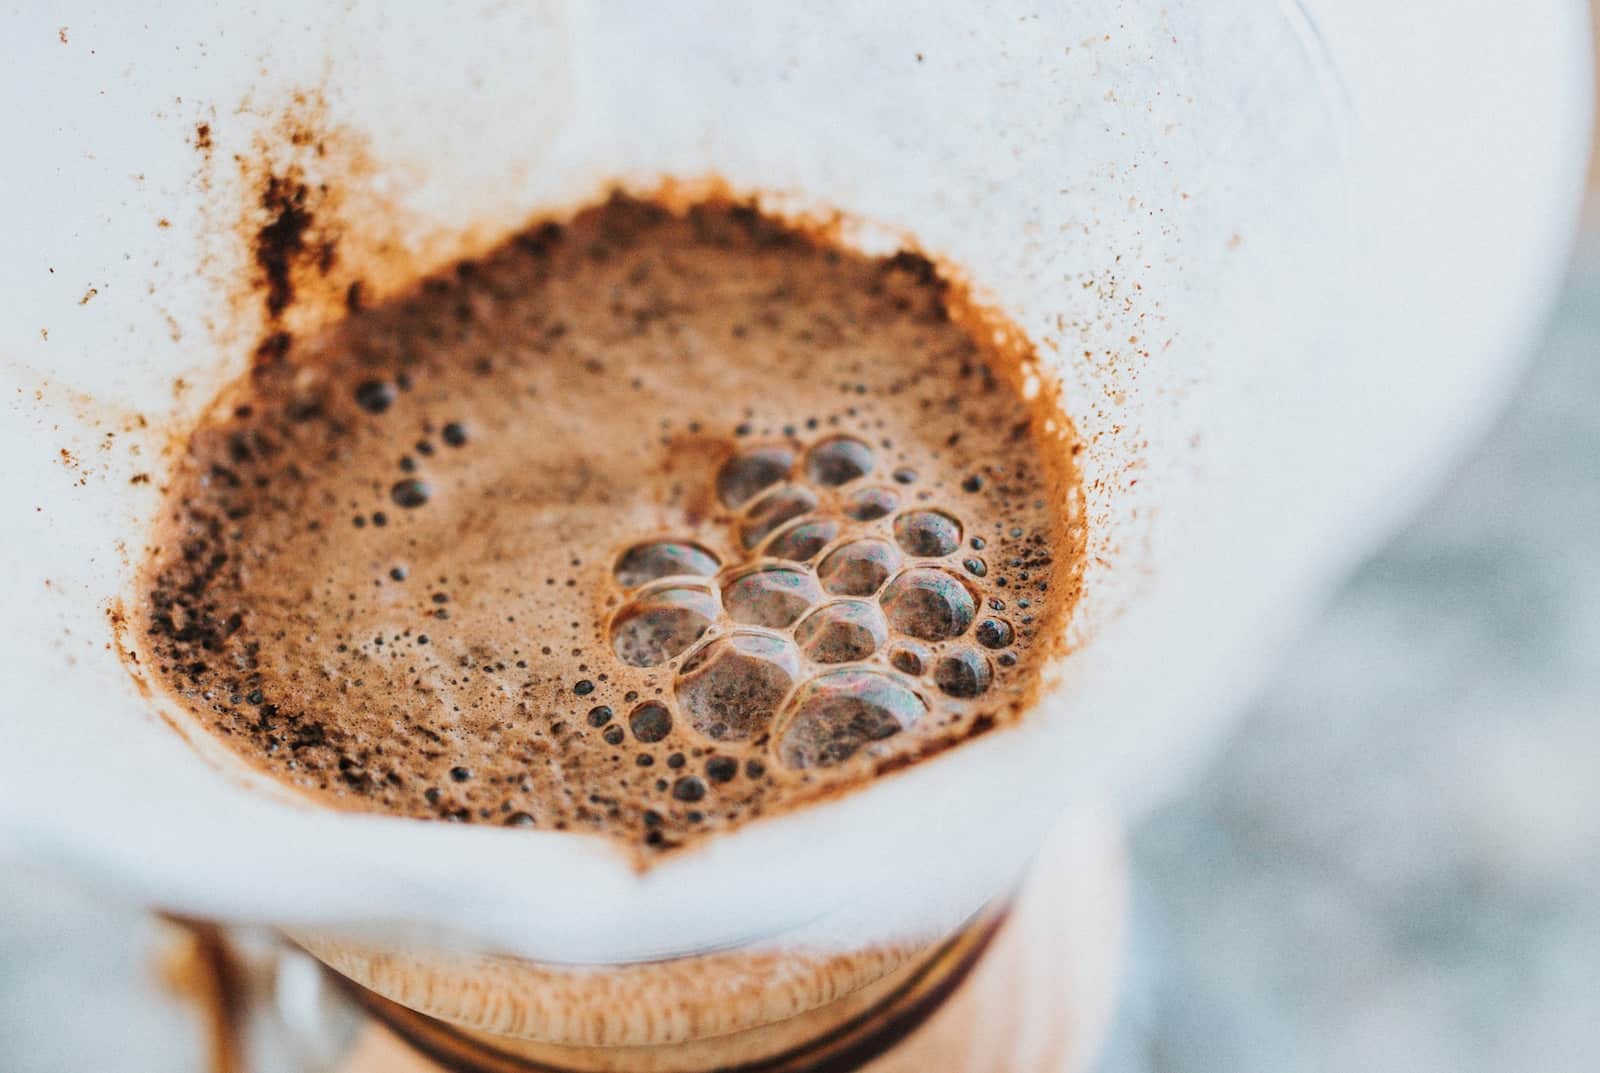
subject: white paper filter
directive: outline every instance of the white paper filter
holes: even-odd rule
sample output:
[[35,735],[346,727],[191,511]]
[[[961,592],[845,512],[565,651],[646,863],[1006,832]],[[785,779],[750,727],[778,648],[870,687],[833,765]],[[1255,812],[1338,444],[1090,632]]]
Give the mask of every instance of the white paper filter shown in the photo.
[[[203,4],[157,16],[109,5],[14,16],[1,45],[4,243],[0,243],[0,468],[6,539],[0,645],[0,843],[73,865],[140,898],[189,913],[458,938],[541,959],[598,962],[644,958],[761,938],[841,943],[936,932],[1005,886],[1063,810],[1144,805],[1202,756],[1297,616],[1420,494],[1500,397],[1558,276],[1578,198],[1588,108],[1585,14],[1578,0],[1503,5],[1082,0],[1072,5],[924,4],[422,5],[280,3],[255,12]],[[249,361],[236,300],[251,267],[237,234],[240,166],[279,143],[283,114],[315,105],[338,146],[360,145],[364,168],[348,199],[391,206],[392,238],[426,264],[509,232],[542,210],[580,204],[609,181],[723,176],[737,188],[846,211],[949,259],[1028,333],[1067,385],[1066,403],[1085,438],[1092,561],[1059,686],[1020,729],[990,735],[836,803],[761,822],[639,875],[611,845],[583,836],[420,823],[296,807],[223,775],[166,726],[122,666],[107,608],[128,589],[166,463],[165,438]]]

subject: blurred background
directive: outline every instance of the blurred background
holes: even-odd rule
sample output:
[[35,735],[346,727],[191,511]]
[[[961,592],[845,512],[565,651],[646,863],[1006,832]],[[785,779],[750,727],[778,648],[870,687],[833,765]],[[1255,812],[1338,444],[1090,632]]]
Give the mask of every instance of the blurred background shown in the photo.
[[1563,295],[1527,375],[1493,429],[1423,512],[1351,578],[1321,617],[1303,632],[1217,763],[1189,792],[1133,831],[1137,941],[1128,1001],[1104,1073],[1219,1071],[1594,1071],[1600,1066],[1600,499],[1600,222],[1592,204]]
[[[1525,378],[1488,436],[1418,516],[1352,576],[1320,617],[1305,628],[1225,750],[1194,787],[1132,831],[1136,923],[1124,1004],[1100,1073],[1387,1071],[1581,1071],[1600,1067],[1600,643],[1600,215],[1592,202],[1563,294]],[[158,985],[158,953],[167,936],[142,908],[108,902],[59,877],[0,860],[0,1070],[16,1073],[201,1070],[204,1059],[195,1009]]]

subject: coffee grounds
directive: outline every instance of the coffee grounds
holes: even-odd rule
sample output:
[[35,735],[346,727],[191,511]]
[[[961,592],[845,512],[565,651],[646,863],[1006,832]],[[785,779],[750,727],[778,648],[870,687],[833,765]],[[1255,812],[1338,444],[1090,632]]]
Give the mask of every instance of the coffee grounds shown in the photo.
[[737,204],[705,203],[681,215],[620,195],[564,225],[544,224],[388,303],[367,307],[252,371],[193,434],[170,487],[145,572],[142,635],[161,680],[198,722],[251,765],[323,804],[410,817],[594,832],[660,850],[846,790],[1023,714],[1075,595],[1081,551],[1069,451],[1042,430],[1043,404],[1020,397],[1018,373],[951,317],[951,288],[915,254],[876,260],[832,246]]

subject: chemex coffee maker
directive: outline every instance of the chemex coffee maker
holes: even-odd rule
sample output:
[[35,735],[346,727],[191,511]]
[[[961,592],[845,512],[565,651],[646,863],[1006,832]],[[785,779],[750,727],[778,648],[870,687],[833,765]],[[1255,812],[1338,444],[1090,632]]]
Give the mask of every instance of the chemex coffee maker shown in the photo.
[[[1360,0],[1220,4],[1093,0],[1048,10],[994,3],[788,6],[525,4],[339,8],[292,1],[260,9],[204,8],[175,23],[128,8],[16,16],[5,38],[8,240],[0,254],[0,375],[6,533],[0,841],[188,922],[188,976],[219,1012],[218,1068],[244,1069],[247,1048],[230,1033],[274,1002],[314,1038],[317,1011],[340,1010],[352,1045],[285,1068],[524,1071],[1073,1070],[1087,1069],[1114,1014],[1127,916],[1119,827],[1201,761],[1297,619],[1418,499],[1495,408],[1552,299],[1578,209],[1587,142],[1589,36],[1578,0],[1531,0],[1511,8]],[[642,192],[727,190],[779,216],[828,221],[844,243],[875,252],[914,242],[1022,329],[1058,380],[1081,437],[1089,567],[1047,690],[1027,719],[836,799],[757,822],[642,867],[609,843],[564,832],[416,822],[314,808],[242,767],[151,687],[128,636],[133,577],[179,436],[264,345],[341,317],[353,290],[375,301],[547,214],[575,209],[616,187]],[[306,240],[328,254],[273,266],[257,257],[273,181],[294,177]],[[261,291],[273,271],[294,283],[293,300]]]

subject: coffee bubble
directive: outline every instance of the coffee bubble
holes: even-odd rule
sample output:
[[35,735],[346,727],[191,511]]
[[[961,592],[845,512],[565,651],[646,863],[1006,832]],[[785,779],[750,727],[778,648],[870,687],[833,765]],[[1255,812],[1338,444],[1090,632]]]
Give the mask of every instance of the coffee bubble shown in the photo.
[[663,540],[644,542],[630,547],[618,558],[613,571],[617,582],[625,588],[634,588],[652,581],[675,576],[713,576],[721,566],[716,556],[703,547],[684,541]]
[[908,555],[927,558],[945,556],[956,550],[961,543],[961,525],[955,519],[941,512],[928,510],[906,512],[895,519],[893,528],[896,541]]
[[690,655],[676,679],[676,695],[685,719],[701,734],[715,740],[743,740],[763,732],[799,675],[799,658],[791,642],[771,634],[749,630],[738,630],[710,641]]
[[920,678],[923,671],[927,670],[930,657],[927,649],[913,641],[896,641],[893,647],[889,649],[889,665],[902,674],[908,674],[914,678]]
[[992,679],[992,672],[987,658],[975,649],[963,647],[954,650],[940,658],[934,670],[934,680],[942,692],[955,698],[970,698],[978,696],[988,689]]
[[678,778],[673,784],[671,792],[674,799],[688,803],[697,802],[704,798],[706,791],[705,783],[697,776],[691,775],[686,775]]
[[634,709],[628,716],[629,727],[636,740],[646,743],[655,743],[664,739],[671,732],[672,720],[670,710],[662,703],[655,701],[647,701]]
[[779,739],[779,756],[791,768],[830,767],[846,761],[865,745],[888,738],[915,724],[927,710],[924,701],[913,691],[889,675],[870,670],[851,668],[829,672],[807,682],[798,692],[786,710]]
[[994,649],[1005,648],[1013,642],[1014,631],[1010,623],[1002,619],[987,618],[980,621],[975,631],[975,636],[979,643],[987,648]]
[[630,665],[644,667],[657,666],[668,661],[687,649],[708,630],[718,615],[717,599],[709,590],[668,581],[643,590],[617,612],[611,623],[611,644],[616,656]]
[[779,527],[817,508],[819,501],[815,493],[802,485],[784,485],[768,492],[752,505],[741,528],[741,538],[745,548],[753,548]]
[[380,414],[386,412],[396,400],[397,394],[395,386],[387,381],[369,380],[357,385],[354,392],[355,401],[360,408],[372,414]]
[[761,565],[737,573],[723,585],[723,603],[732,621],[745,625],[782,629],[791,625],[812,606],[821,600],[822,593],[815,576],[803,569],[772,565]]
[[839,486],[871,473],[874,461],[872,449],[865,443],[850,436],[836,436],[817,443],[807,453],[805,463],[806,475],[817,484],[825,486]]
[[882,613],[873,603],[857,600],[840,600],[818,608],[801,620],[795,631],[795,640],[807,657],[817,663],[840,663],[867,659],[887,640],[888,629]]
[[901,565],[902,557],[895,547],[884,540],[868,538],[850,542],[835,549],[826,556],[818,566],[817,572],[823,588],[831,594],[849,596],[870,596],[876,594],[888,578]]
[[880,602],[891,626],[898,632],[926,641],[937,641],[961,635],[972,622],[976,609],[973,596],[959,579],[941,569],[926,567],[911,569],[897,576],[884,591]]
[[765,548],[765,553],[771,557],[798,562],[808,562],[839,534],[840,524],[832,519],[806,519],[802,518],[777,531]]
[[894,512],[899,507],[900,497],[893,489],[882,487],[866,487],[851,492],[845,499],[843,508],[846,515],[856,521],[870,521],[885,517]]
[[729,508],[739,508],[759,493],[786,478],[793,467],[794,455],[788,448],[769,446],[748,449],[727,460],[718,471],[715,481],[717,495],[721,502]]
[[399,507],[410,509],[420,507],[428,502],[432,492],[429,485],[420,479],[410,478],[396,482],[391,488],[391,498]]

